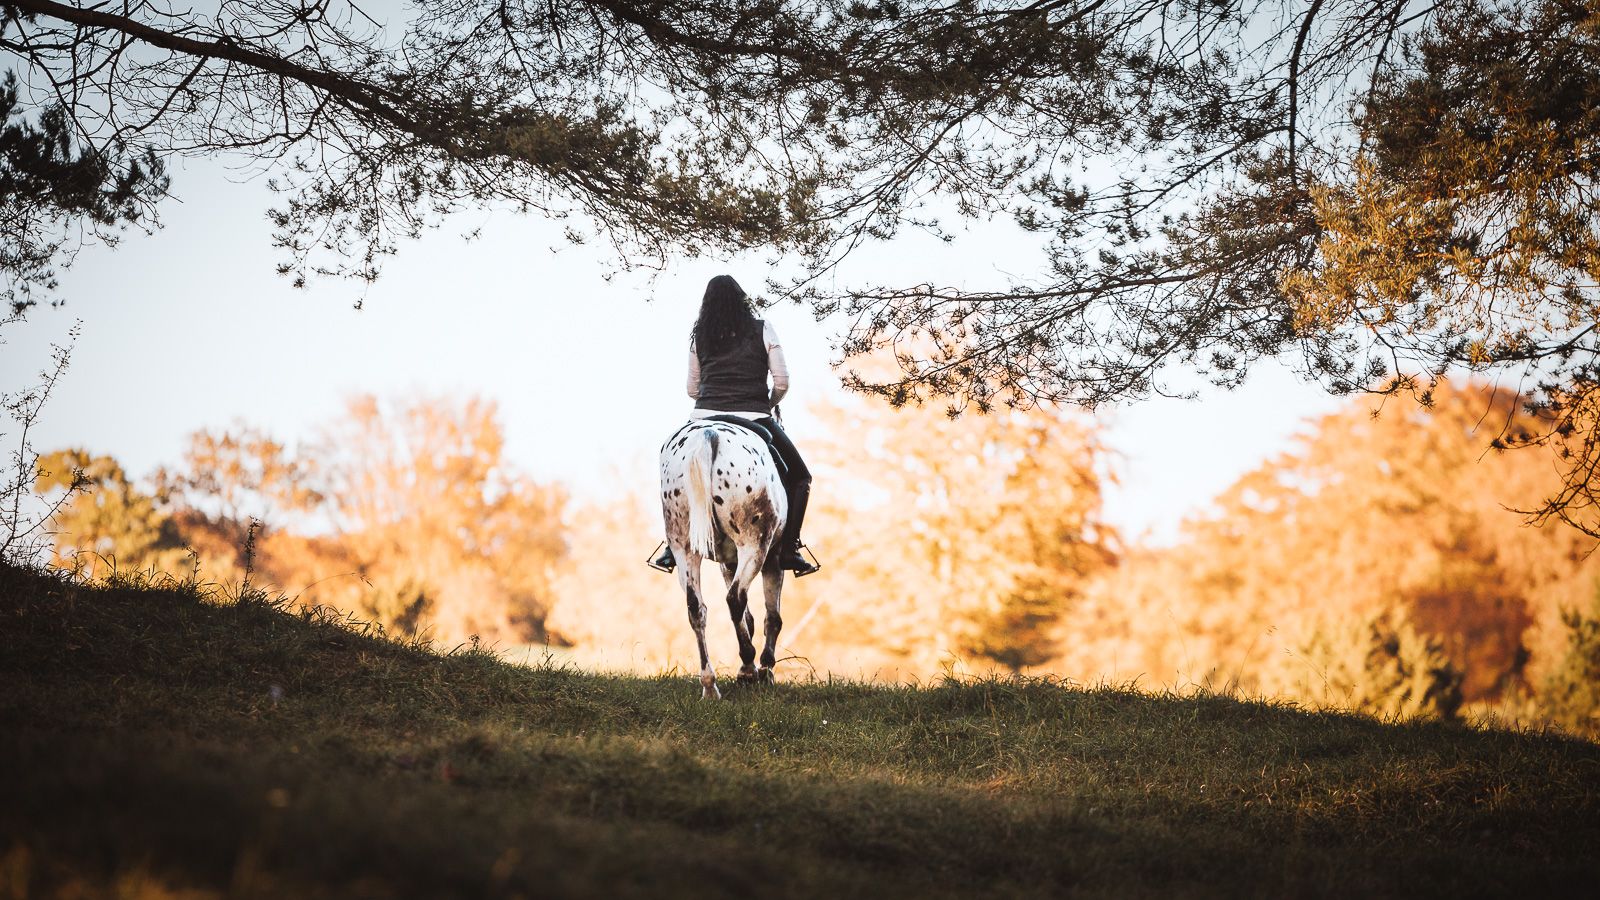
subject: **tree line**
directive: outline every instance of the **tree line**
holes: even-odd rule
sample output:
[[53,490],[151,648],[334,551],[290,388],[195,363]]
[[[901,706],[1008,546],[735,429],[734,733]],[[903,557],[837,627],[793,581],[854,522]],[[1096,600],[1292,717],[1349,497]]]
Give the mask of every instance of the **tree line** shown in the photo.
[[503,458],[503,435],[492,403],[424,398],[392,404],[357,395],[316,440],[295,449],[246,424],[191,434],[181,462],[135,480],[112,457],[72,448],[39,455],[35,489],[61,501],[52,522],[54,565],[90,578],[141,571],[290,593],[302,604],[335,606],[396,632],[458,642],[475,635],[504,644],[546,641],[545,623],[553,598],[551,582],[566,553],[562,517],[569,500],[563,487],[536,480]]
[[[896,680],[996,671],[1262,696],[1387,714],[1456,717],[1486,713],[1600,734],[1600,577],[1586,536],[1557,522],[1528,527],[1511,508],[1560,477],[1547,451],[1494,453],[1501,420],[1533,430],[1518,395],[1475,382],[1442,382],[1432,407],[1379,416],[1358,404],[1311,423],[1295,448],[1240,478],[1167,547],[1127,542],[1105,519],[1103,490],[1117,468],[1091,417],[1054,408],[954,420],[932,405],[895,409],[858,400],[819,410],[826,432],[811,452],[823,479],[809,533],[827,565],[786,592],[784,664],[792,678],[831,673]],[[294,449],[248,425],[194,433],[180,462],[135,480],[109,457],[68,449],[40,457],[36,490],[50,498],[77,484],[54,519],[54,564],[93,578],[140,569],[288,592],[301,603],[331,605],[397,633],[452,644],[479,638],[504,649],[548,645],[584,664],[655,672],[682,665],[694,652],[674,582],[643,567],[643,555],[661,526],[650,495],[579,499],[509,463],[493,405],[438,397],[386,402],[359,396],[316,439]]]

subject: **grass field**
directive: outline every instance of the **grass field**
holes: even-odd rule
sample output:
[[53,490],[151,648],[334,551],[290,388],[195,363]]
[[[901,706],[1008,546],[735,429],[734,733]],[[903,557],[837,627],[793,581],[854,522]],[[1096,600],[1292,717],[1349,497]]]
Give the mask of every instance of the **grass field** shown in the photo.
[[1589,896],[1600,881],[1600,747],[1579,741],[1434,724],[1394,724],[1215,697],[1168,697],[1029,681],[986,681],[913,688],[808,682],[729,691],[724,702],[703,702],[689,677],[634,678],[505,664],[487,652],[436,653],[364,635],[334,619],[286,611],[266,601],[214,602],[193,590],[79,586],[24,571],[0,567],[0,897],[918,896]]

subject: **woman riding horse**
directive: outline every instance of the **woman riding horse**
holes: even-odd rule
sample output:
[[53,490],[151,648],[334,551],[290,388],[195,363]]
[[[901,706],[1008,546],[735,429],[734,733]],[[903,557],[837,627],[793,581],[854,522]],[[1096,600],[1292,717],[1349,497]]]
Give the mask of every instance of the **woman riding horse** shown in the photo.
[[[788,500],[788,514],[780,548],[780,567],[803,577],[820,568],[800,554],[800,531],[809,496],[811,473],[772,412],[788,389],[789,379],[783,352],[771,324],[756,318],[747,295],[731,275],[718,275],[708,283],[690,339],[687,394],[696,401],[690,419],[731,416],[751,421],[770,434],[771,443],[787,470],[783,481]],[[650,565],[671,572],[676,564],[669,545]]]

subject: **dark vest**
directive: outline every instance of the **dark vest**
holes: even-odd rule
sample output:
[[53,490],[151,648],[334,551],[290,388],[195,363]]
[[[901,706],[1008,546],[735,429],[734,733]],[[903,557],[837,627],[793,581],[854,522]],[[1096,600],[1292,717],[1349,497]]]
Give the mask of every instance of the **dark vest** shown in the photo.
[[763,325],[759,320],[750,334],[732,341],[713,354],[697,346],[696,353],[700,366],[700,382],[696,408],[732,412],[770,413],[769,393],[767,383],[768,367]]

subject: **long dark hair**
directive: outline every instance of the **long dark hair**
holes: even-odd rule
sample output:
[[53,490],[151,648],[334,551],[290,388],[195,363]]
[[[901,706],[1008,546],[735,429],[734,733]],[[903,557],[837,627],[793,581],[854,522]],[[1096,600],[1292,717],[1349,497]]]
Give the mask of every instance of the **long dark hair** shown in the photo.
[[759,327],[748,297],[734,278],[728,275],[719,275],[709,280],[693,330],[694,342],[698,354],[716,353],[732,341],[753,333]]

